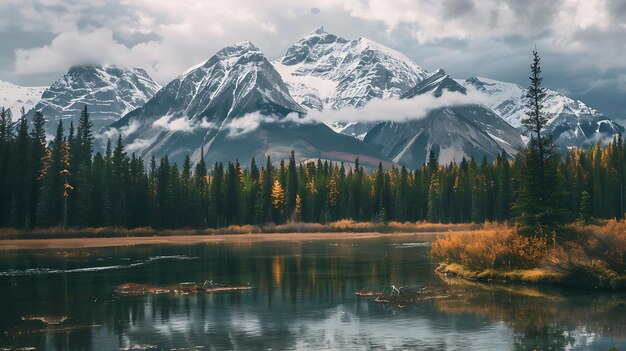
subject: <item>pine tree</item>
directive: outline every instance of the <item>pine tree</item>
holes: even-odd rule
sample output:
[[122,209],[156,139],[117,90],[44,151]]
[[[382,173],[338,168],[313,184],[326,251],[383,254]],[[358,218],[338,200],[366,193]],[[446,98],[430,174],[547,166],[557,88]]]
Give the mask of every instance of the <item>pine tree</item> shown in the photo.
[[269,154],[267,157],[266,165],[264,169],[263,184],[263,190],[261,196],[260,207],[261,211],[261,216],[260,221],[264,222],[268,222],[272,221],[273,208],[272,201],[272,197],[273,177],[272,173],[273,173],[271,160]]
[[586,224],[587,224],[591,221],[592,215],[592,207],[591,198],[590,194],[586,191],[583,191],[581,194],[580,199],[579,220]]
[[439,180],[436,173],[434,173],[431,178],[430,183],[428,190],[428,207],[427,218],[429,222],[434,223],[440,222],[440,185]]
[[78,150],[75,151],[77,165],[84,164],[88,166],[91,166],[94,139],[92,130],[93,128],[93,124],[90,120],[90,116],[86,104],[79,118],[76,139],[76,143]]
[[61,224],[63,220],[63,213],[65,198],[64,199],[65,189],[65,177],[64,170],[67,170],[67,141],[63,132],[63,124],[61,119],[58,124],[55,137],[50,146],[50,159],[46,174],[43,180],[43,185],[37,207],[37,221],[36,225],[42,227],[55,226]]
[[532,135],[527,147],[523,152],[520,179],[520,184],[514,209],[517,215],[517,221],[521,227],[521,231],[526,234],[548,235],[562,223],[566,217],[562,204],[562,195],[560,191],[558,168],[559,159],[551,136],[544,136],[543,133],[548,119],[543,105],[546,95],[545,88],[541,87],[542,82],[540,60],[537,51],[533,51],[533,62],[531,66],[531,84],[527,91],[527,117],[522,122]]
[[46,172],[47,164],[45,163],[48,155],[46,142],[45,125],[45,120],[43,114],[37,110],[33,117],[33,125],[30,136],[31,140],[30,157],[30,166],[29,168],[31,173],[29,176],[31,184],[28,190],[29,212],[29,216],[33,225],[37,222],[36,218],[37,206],[40,194],[40,190]]
[[286,189],[286,212],[293,220],[295,216],[295,202],[297,194],[298,186],[298,178],[295,157],[294,151],[291,151],[287,172]]
[[12,182],[13,186],[12,204],[11,208],[12,226],[28,229],[30,225],[29,211],[30,207],[28,195],[29,195],[29,189],[32,185],[28,177],[31,167],[30,158],[31,150],[31,143],[28,132],[28,122],[25,116],[22,116],[18,122],[17,133],[14,146],[13,158],[11,164],[13,171],[13,178]]

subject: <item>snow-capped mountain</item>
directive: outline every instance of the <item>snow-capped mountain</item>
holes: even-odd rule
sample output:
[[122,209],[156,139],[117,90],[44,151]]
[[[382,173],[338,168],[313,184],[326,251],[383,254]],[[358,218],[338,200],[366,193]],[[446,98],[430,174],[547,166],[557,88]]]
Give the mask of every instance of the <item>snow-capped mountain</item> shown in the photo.
[[[524,147],[519,131],[507,123],[488,107],[477,104],[465,104],[438,108],[431,111],[424,118],[402,122],[384,122],[377,125],[367,133],[364,140],[397,163],[413,168],[421,166],[427,159],[428,154],[432,149],[438,156],[439,162],[445,164],[454,160],[459,161],[464,157],[472,156],[479,158],[485,156],[489,159],[493,159],[504,150],[511,156]],[[409,99],[421,94],[430,94],[438,98],[445,92],[467,94],[466,88],[459,84],[440,69],[419,83],[402,96],[403,99]]]
[[[548,89],[546,100],[544,104],[546,112],[550,115],[546,133],[553,134],[558,145],[563,148],[574,146],[585,147],[596,142],[600,138],[604,140],[624,131],[623,127],[605,116],[601,113],[580,101],[572,99],[556,91]],[[508,83],[485,78],[474,77],[465,80],[463,84],[468,87],[473,87],[486,96],[487,104],[508,122],[522,132],[527,140],[527,134],[521,122],[526,116],[526,91],[524,87],[513,83]]]
[[26,112],[37,104],[41,98],[43,92],[45,91],[46,87],[24,87],[0,80],[0,107],[11,110],[15,119],[19,116],[23,107]]
[[261,161],[268,154],[275,160],[285,159],[293,149],[300,158],[324,158],[351,161],[358,155],[366,162],[373,164],[389,160],[372,148],[353,138],[335,133],[326,125],[318,123],[301,123],[300,117],[305,111],[291,96],[280,75],[262,53],[251,42],[242,42],[224,48],[207,60],[191,68],[167,85],[142,107],[128,114],[111,127],[122,133],[131,151],[135,151],[145,158],[153,156],[159,157],[167,155],[170,159],[180,163],[186,155],[191,155],[193,161],[199,161],[202,149],[207,162],[238,160],[246,164],[253,157]]
[[[76,66],[70,68],[67,73],[56,81],[42,93],[41,99],[27,115],[31,118],[35,111],[41,111],[47,120],[46,127],[49,134],[53,134],[59,120],[72,120],[76,122],[83,108],[87,104],[95,132],[111,124],[129,112],[141,106],[146,102],[161,88],[143,69],[137,68],[126,69],[113,66]],[[69,124],[68,121],[64,121],[66,128]]]
[[[365,38],[348,40],[329,33],[320,27],[291,46],[283,57],[273,62],[277,70],[288,85],[289,91],[296,101],[305,108],[321,110],[330,108],[339,109],[347,106],[360,107],[372,99],[377,98],[385,99],[390,97],[399,96],[427,76],[427,72],[401,53]],[[364,134],[372,125],[368,123],[354,123],[348,124],[336,123],[332,125],[334,130],[349,135],[356,136]]]

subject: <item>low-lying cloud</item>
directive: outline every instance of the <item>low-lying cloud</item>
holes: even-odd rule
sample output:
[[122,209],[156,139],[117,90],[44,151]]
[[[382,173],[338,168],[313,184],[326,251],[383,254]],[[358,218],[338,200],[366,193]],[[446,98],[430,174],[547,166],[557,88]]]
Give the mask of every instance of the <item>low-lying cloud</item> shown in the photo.
[[[226,130],[228,138],[237,138],[257,130],[262,124],[277,123],[293,123],[300,124],[323,123],[329,125],[335,122],[384,122],[389,121],[402,123],[407,121],[423,119],[432,111],[440,108],[471,104],[486,104],[486,96],[473,89],[468,89],[467,94],[445,91],[439,98],[427,93],[410,99],[391,98],[386,100],[374,99],[361,108],[347,107],[340,110],[329,109],[321,111],[313,110],[304,115],[291,113],[283,117],[272,115],[264,115],[259,112],[254,112],[222,123],[218,123],[204,119],[200,121],[194,121],[185,117],[164,116],[156,120],[152,125],[153,130],[159,131],[191,133],[203,130]],[[120,134],[125,138],[139,130],[139,122],[134,121],[127,126],[117,129],[111,128],[102,134],[103,139],[112,138]],[[150,142],[146,139],[136,139],[133,143],[134,149],[138,149]]]
[[430,111],[447,106],[453,106],[469,104],[479,104],[486,103],[486,97],[475,90],[468,90],[467,94],[444,91],[442,95],[438,97],[428,94],[419,95],[410,99],[391,98],[386,100],[378,99],[374,99],[361,108],[347,107],[337,110],[312,111],[308,113],[304,119],[312,120],[325,123],[340,122],[378,122],[387,121],[402,122],[425,118]]
[[186,118],[173,118],[173,116],[163,116],[154,122],[153,125],[158,128],[169,131],[174,131],[191,132],[195,130],[198,124]]
[[335,122],[383,122],[387,121],[398,122],[406,122],[412,120],[418,120],[426,117],[430,111],[444,107],[472,104],[481,104],[486,103],[486,96],[475,90],[469,89],[466,94],[444,91],[440,97],[436,97],[430,94],[419,95],[410,99],[391,98],[386,100],[374,99],[362,107],[345,107],[339,110],[330,109],[321,111],[313,110],[302,116],[292,113],[283,118],[263,115],[257,112],[248,114],[233,120],[224,126],[228,131],[228,137],[235,138],[254,131],[263,123],[297,123],[301,124],[316,123],[324,123],[329,125]]

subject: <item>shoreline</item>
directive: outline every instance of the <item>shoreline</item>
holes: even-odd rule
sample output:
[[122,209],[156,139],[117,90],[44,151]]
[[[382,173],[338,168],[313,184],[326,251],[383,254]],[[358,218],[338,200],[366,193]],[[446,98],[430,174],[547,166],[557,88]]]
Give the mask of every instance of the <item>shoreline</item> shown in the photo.
[[156,236],[101,237],[89,238],[84,237],[68,238],[22,239],[6,239],[0,240],[0,251],[28,250],[75,249],[131,246],[148,245],[186,245],[220,243],[248,243],[282,241],[294,242],[303,241],[346,240],[372,239],[386,237],[413,237],[428,241],[431,241],[438,237],[447,234],[440,232],[416,232],[412,233],[402,232],[389,233],[375,232],[365,232],[361,233],[347,232],[295,233],[269,233],[235,234],[190,235]]
[[580,280],[561,273],[550,272],[540,268],[529,269],[501,270],[487,269],[479,271],[472,271],[460,264],[452,263],[448,264],[444,263],[440,263],[435,270],[435,273],[447,278],[452,278],[472,282],[487,284],[522,285],[528,284],[538,286],[557,286],[581,289],[597,289],[609,291],[622,291],[626,290],[626,285],[623,277],[606,277],[600,276],[586,277]]

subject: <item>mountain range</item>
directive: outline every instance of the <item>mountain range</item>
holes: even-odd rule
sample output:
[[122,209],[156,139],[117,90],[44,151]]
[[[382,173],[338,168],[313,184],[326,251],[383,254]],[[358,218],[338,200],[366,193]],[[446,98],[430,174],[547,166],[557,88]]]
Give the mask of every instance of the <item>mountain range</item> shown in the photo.
[[65,127],[69,125],[70,120],[76,122],[83,108],[87,105],[95,131],[100,131],[133,110],[144,105],[161,87],[143,69],[137,68],[126,69],[113,66],[76,66],[69,68],[68,72],[43,91],[39,100],[28,113],[26,117],[31,118],[36,110],[42,112],[47,121],[46,130],[49,135],[53,135],[59,120],[64,120]]
[[[414,169],[425,163],[430,150],[434,151],[440,163],[446,164],[454,160],[459,161],[464,157],[472,155],[494,159],[504,150],[511,156],[525,146],[519,132],[485,105],[469,103],[442,107],[431,110],[424,118],[410,120],[403,122],[382,122],[373,127],[364,137],[364,142],[373,146],[395,162]],[[451,78],[440,68],[401,96],[402,99],[410,99],[424,95],[431,95],[436,98],[441,96],[446,92],[455,92],[466,95],[468,90]]]
[[[196,162],[202,156],[209,162],[236,160],[246,164],[253,156],[259,162],[269,154],[275,161],[286,158],[293,149],[301,160],[320,158],[350,162],[357,157],[366,165],[375,166],[380,162],[401,164],[413,168],[420,166],[432,149],[444,163],[470,156],[493,159],[504,150],[511,156],[522,149],[529,136],[520,124],[525,115],[525,89],[516,84],[475,77],[464,80],[454,79],[440,69],[430,73],[401,53],[365,38],[348,40],[327,32],[321,27],[294,43],[282,57],[272,62],[251,42],[241,42],[225,47],[209,58],[184,72],[162,88],[143,70],[138,68],[126,69],[113,66],[75,66],[48,88],[25,88],[0,81],[0,106],[11,108],[14,113],[23,106],[31,117],[35,111],[42,111],[48,122],[48,133],[52,134],[59,120],[77,119],[83,107],[87,104],[96,132],[103,136],[121,135],[130,150],[146,158],[167,156],[179,164],[187,154]],[[585,147],[600,139],[605,140],[624,131],[623,127],[592,108],[557,91],[547,89],[546,110],[550,116],[547,132],[553,134],[560,147]],[[383,114],[375,121],[358,119],[358,112],[367,108],[370,101],[387,101],[391,103],[432,101],[425,115],[407,119]],[[321,122],[309,116],[333,115],[333,111],[357,111],[354,119]],[[463,103],[445,103],[450,94],[466,97]]]
[[[616,134],[625,132],[623,127],[596,110],[587,106],[581,101],[575,100],[551,89],[547,89],[544,107],[548,115],[548,124],[545,132],[554,136],[556,143],[562,147],[576,146],[581,147],[586,147],[600,139],[606,140]],[[519,129],[525,140],[528,140],[528,135],[524,129],[521,122],[525,117],[525,106],[527,101],[525,88],[517,84],[503,82],[485,78],[473,77],[461,82],[465,86],[474,88],[486,96],[487,105],[513,126]]]
[[144,158],[153,156],[160,157],[166,155],[178,163],[187,155],[191,155],[192,161],[198,161],[202,155],[209,163],[236,159],[244,163],[250,162],[253,157],[261,161],[268,155],[277,160],[284,158],[293,150],[302,158],[323,158],[351,162],[358,156],[367,164],[374,166],[381,162],[390,164],[389,160],[373,148],[353,138],[333,132],[329,127],[321,123],[304,123],[300,120],[305,111],[292,97],[280,75],[259,49],[249,42],[242,42],[224,48],[204,62],[188,70],[167,85],[142,107],[128,114],[111,126],[122,131],[129,149],[138,151]]
[[0,81],[0,106],[10,110],[16,116],[15,120],[19,116],[22,109],[28,111],[34,107],[40,100],[43,93],[47,88],[45,87],[23,87],[8,82]]

